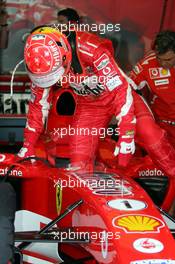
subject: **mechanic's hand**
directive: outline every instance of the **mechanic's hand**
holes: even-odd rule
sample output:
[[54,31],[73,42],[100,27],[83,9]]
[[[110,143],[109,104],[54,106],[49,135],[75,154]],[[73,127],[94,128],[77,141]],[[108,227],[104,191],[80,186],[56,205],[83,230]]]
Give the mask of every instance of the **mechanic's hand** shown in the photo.
[[127,165],[132,157],[135,151],[135,147],[134,138],[132,137],[121,136],[119,140],[116,145],[114,153],[114,156],[117,156],[118,154],[118,162],[119,166],[127,166]]
[[35,156],[35,153],[33,145],[29,144],[31,143],[25,142],[23,145],[23,146],[20,150],[17,155],[17,157],[21,158],[25,158],[33,156]]

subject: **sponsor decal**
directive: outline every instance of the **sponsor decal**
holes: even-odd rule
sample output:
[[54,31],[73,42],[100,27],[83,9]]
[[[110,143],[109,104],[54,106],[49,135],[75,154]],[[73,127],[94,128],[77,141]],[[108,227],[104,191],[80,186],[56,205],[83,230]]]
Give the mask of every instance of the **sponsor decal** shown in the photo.
[[165,175],[161,170],[154,168],[156,169],[150,169],[139,171],[139,177],[150,176],[164,176]]
[[175,260],[161,259],[147,259],[145,260],[138,260],[130,262],[130,264],[175,264]]
[[37,34],[33,36],[32,35],[32,40],[41,40],[45,39],[45,35]]
[[107,66],[107,65],[109,62],[109,57],[105,54],[104,54],[99,58],[97,58],[99,59],[95,61],[94,64],[97,69],[100,70]]
[[170,76],[170,70],[168,69],[160,68],[160,77],[166,77]]
[[162,68],[150,68],[149,70],[149,74],[151,79],[163,78],[171,76],[170,75],[170,70]]
[[126,233],[158,233],[160,232],[160,228],[164,227],[165,225],[163,221],[155,217],[147,215],[137,214],[131,214],[129,215],[123,215],[115,217],[112,221],[113,226],[119,228],[123,229]]
[[141,238],[134,241],[133,246],[136,250],[143,253],[147,253],[151,254],[152,253],[156,253],[161,252],[164,248],[164,247],[163,243],[158,240],[150,238]]
[[[14,169],[10,171],[12,172],[9,173],[9,176],[23,176],[23,174],[21,170]],[[9,168],[7,167],[3,169],[0,169],[0,175],[6,175],[8,172]]]
[[147,206],[148,205],[144,202],[138,200],[130,199],[114,199],[116,200],[112,200],[107,203],[109,207],[113,208],[113,209],[129,211],[133,211],[142,210],[146,208]]
[[167,79],[163,79],[159,80],[155,80],[154,82],[155,86],[157,86],[169,84],[169,80]]
[[150,78],[152,79],[160,77],[159,74],[159,70],[156,68],[153,68],[149,69]]
[[[101,62],[101,58],[105,58],[106,55],[107,59],[109,57],[105,54],[103,54],[98,60],[94,62],[94,64],[99,72],[101,73],[99,74],[105,76],[104,79],[103,84],[107,83],[107,81],[109,81],[112,77],[116,76],[117,72],[118,74],[119,72],[120,71],[116,72],[116,67],[115,69],[114,64],[112,64],[109,60],[108,63],[106,63],[103,62],[104,65],[102,65],[104,67],[101,67],[101,65],[99,67],[99,65]],[[104,61],[106,62],[106,60]]]
[[60,214],[62,206],[62,189],[60,185],[56,185],[56,203],[57,213]]
[[[71,77],[70,80],[70,86],[74,89],[75,93],[80,95],[85,96],[92,94],[92,95],[99,96],[105,89],[104,85],[100,83],[100,81],[96,75],[93,75],[93,76],[85,78],[82,75],[82,82],[79,83],[73,81],[78,81],[76,80],[71,81]],[[80,80],[81,82],[81,78],[80,76]],[[103,80],[102,81],[103,83]]]
[[107,81],[106,85],[109,90],[110,91],[111,91],[122,84],[122,81],[121,81],[119,76],[118,75],[113,77]]

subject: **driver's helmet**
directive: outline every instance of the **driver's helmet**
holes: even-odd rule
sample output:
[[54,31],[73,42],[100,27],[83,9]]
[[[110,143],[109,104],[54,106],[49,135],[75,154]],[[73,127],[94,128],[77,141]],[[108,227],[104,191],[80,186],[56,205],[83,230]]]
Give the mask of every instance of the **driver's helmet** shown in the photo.
[[53,85],[59,81],[61,81],[62,76],[66,74],[69,71],[71,62],[71,48],[65,35],[63,34],[57,29],[50,26],[42,26],[33,31],[28,37],[24,49],[24,60],[26,65],[26,69],[29,76],[32,82],[37,86],[43,88],[47,88]]

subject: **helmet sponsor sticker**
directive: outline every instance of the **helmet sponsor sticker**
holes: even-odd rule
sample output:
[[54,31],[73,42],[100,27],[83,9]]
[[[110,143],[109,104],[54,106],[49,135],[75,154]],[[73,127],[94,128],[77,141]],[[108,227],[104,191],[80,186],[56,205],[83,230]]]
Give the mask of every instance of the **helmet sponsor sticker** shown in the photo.
[[39,34],[35,35],[30,38],[33,40],[41,40],[45,39],[45,35]]
[[163,243],[158,240],[150,238],[142,238],[135,240],[133,244],[133,247],[138,251],[144,253],[148,253],[148,254],[161,252],[164,248],[164,247]]
[[165,225],[163,221],[155,217],[147,215],[137,214],[132,214],[128,215],[123,215],[115,217],[112,221],[113,226],[121,229],[127,233],[158,233],[160,232],[160,228],[164,227]]
[[146,208],[147,206],[148,205],[144,202],[138,200],[130,199],[114,199],[116,200],[112,200],[107,203],[109,207],[113,208],[113,209],[129,211],[133,211],[142,210]]

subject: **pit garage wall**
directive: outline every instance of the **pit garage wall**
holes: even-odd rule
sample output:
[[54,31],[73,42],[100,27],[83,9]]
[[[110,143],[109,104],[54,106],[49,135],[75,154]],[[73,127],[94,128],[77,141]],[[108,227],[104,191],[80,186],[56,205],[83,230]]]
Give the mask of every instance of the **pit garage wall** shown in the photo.
[[[56,18],[57,10],[67,7],[72,7],[78,10],[78,11],[83,18],[83,23],[112,24],[120,24],[120,31],[110,31],[103,34],[103,29],[101,32],[102,37],[106,36],[112,39],[116,50],[115,56],[119,64],[125,71],[129,71],[134,64],[142,57],[144,52],[150,48],[152,39],[159,30],[162,23],[161,22],[163,15],[163,10],[166,10],[162,29],[170,28],[175,30],[175,0],[147,0],[149,1],[141,0],[90,0],[86,1],[74,0],[6,0],[7,4],[7,11],[9,15],[8,21],[10,29],[9,44],[7,49],[3,51],[1,49],[1,59],[0,72],[2,73],[10,71],[22,57],[24,44],[23,38],[25,33],[35,26],[48,23],[56,23]],[[24,70],[23,65],[18,69]]]

